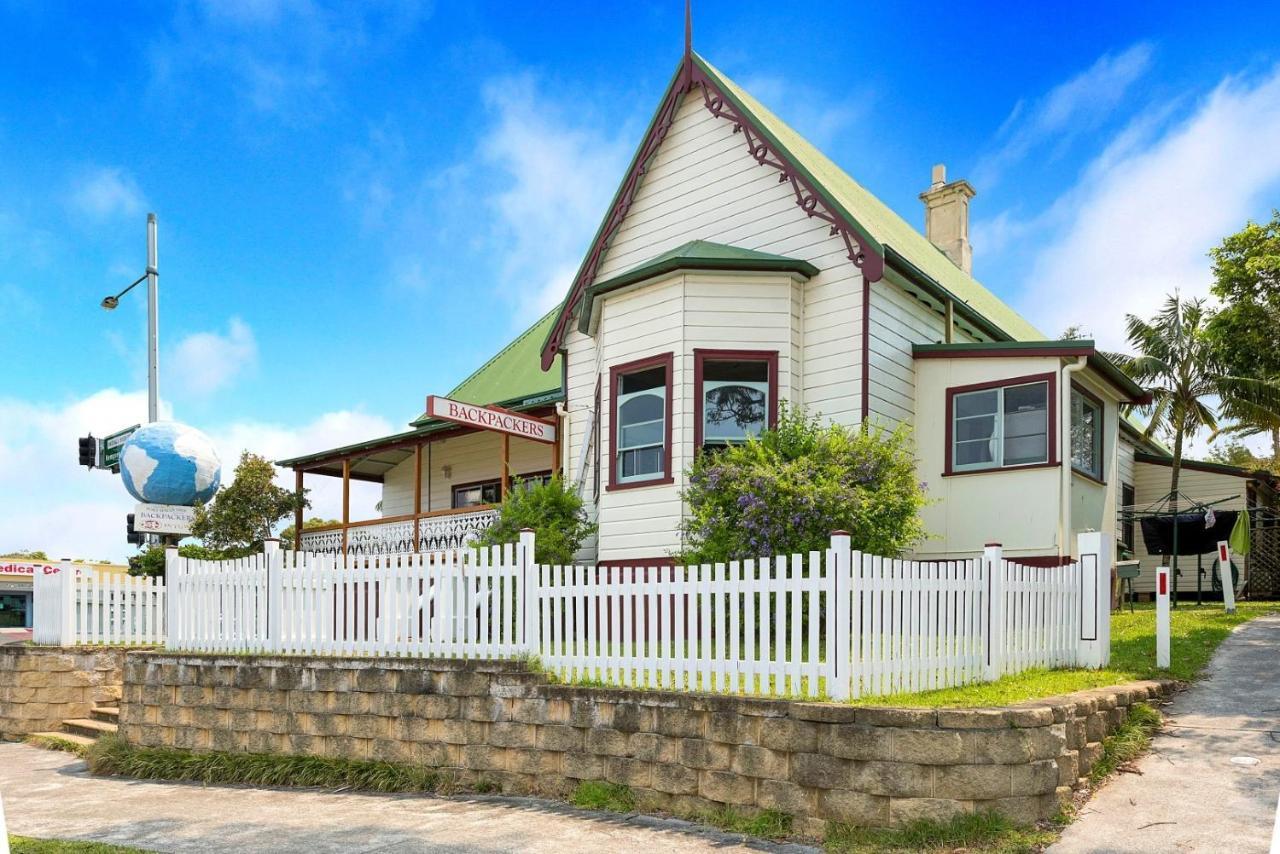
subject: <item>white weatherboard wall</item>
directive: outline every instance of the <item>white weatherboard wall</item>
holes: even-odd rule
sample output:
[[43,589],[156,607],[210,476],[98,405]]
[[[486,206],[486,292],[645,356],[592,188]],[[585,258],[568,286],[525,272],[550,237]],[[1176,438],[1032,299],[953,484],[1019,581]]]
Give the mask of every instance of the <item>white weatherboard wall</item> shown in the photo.
[[[481,431],[435,441],[423,449],[423,512],[447,509],[451,506],[453,486],[498,479],[501,471],[501,435],[491,431]],[[414,460],[411,456],[385,474],[382,497],[382,517],[413,514]],[[510,471],[516,476],[548,471],[552,466],[552,446],[512,436],[510,443]],[[445,467],[450,467],[450,475],[446,477]]]
[[[567,405],[572,413],[564,459],[576,471],[599,378],[607,386],[610,365],[672,350],[680,340],[691,359],[691,348],[764,349],[786,329],[779,361],[780,383],[785,398],[848,425],[860,420],[860,326],[861,273],[848,261],[842,240],[829,234],[825,223],[800,212],[789,185],[778,184],[776,170],[756,164],[730,122],[711,116],[698,97],[686,97],[660,150],[650,164],[627,217],[602,260],[595,280],[604,281],[691,240],[705,240],[807,260],[821,271],[787,298],[768,296],[755,300],[750,327],[741,327],[742,316],[735,314],[735,294],[754,294],[759,280],[740,276],[741,286],[700,279],[685,292],[673,284],[668,294],[643,297],[651,304],[630,319],[657,327],[657,338],[614,345],[609,331],[626,329],[621,295],[606,299],[597,339],[574,331],[567,338]],[[674,525],[680,514],[676,488],[611,494],[602,521],[617,536],[600,535],[609,548],[597,556],[663,556],[675,546]],[[677,475],[688,462],[692,439],[692,423],[680,431],[673,461]],[[692,362],[684,366],[677,357],[676,377],[691,394]],[[677,394],[674,408],[679,416],[692,411],[692,398]],[[608,419],[607,388],[601,414]],[[589,496],[591,473],[585,477]],[[761,312],[761,301],[772,305]]]
[[[696,349],[742,349],[778,352],[779,399],[792,400],[798,379],[796,353],[801,332],[795,311],[797,282],[785,274],[693,272],[671,275],[623,292],[605,295],[601,300],[597,352],[601,357],[603,446],[609,452],[600,500],[600,560],[667,557],[680,547],[676,524],[684,511],[680,496],[694,449],[694,365]],[[609,367],[665,353],[673,354],[672,467],[674,483],[616,490],[608,489],[609,471],[614,449],[611,400],[614,393],[607,380]]]
[[944,477],[946,454],[946,388],[1059,371],[1061,361],[1056,357],[1014,357],[1002,358],[919,359],[916,363],[916,396],[915,425],[919,476],[933,502],[920,512],[931,537],[914,550],[918,557],[962,556],[982,551],[986,542],[1001,541],[1007,557],[1057,554],[1057,533],[1061,507],[1060,468],[1050,467],[971,473]]
[[[1072,513],[1072,543],[1076,534],[1088,531],[1103,531],[1114,539],[1116,532],[1116,519],[1120,498],[1119,480],[1116,476],[1119,466],[1118,430],[1119,404],[1115,391],[1086,370],[1072,374],[1072,381],[1104,402],[1103,439],[1103,475],[1101,483],[1073,471],[1071,491]],[[1069,446],[1062,455],[1065,464],[1070,464]]]

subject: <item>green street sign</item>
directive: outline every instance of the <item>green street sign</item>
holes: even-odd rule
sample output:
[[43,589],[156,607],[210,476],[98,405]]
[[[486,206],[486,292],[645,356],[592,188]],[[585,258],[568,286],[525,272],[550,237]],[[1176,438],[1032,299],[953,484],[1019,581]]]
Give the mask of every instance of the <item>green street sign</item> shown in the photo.
[[109,435],[100,440],[100,447],[101,451],[99,467],[118,472],[121,449],[128,439],[141,425],[137,424]]

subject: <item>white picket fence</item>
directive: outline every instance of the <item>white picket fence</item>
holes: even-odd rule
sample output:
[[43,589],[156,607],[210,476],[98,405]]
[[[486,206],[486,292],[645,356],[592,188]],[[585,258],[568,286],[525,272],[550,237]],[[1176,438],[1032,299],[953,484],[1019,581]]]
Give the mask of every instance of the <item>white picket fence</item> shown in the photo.
[[163,579],[103,574],[86,571],[69,561],[61,561],[57,572],[46,574],[40,573],[33,577],[33,640],[37,643],[65,645],[100,644],[155,644],[165,642],[166,587]]
[[920,563],[851,552],[847,535],[833,535],[829,549],[808,554],[689,567],[568,567],[535,565],[532,532],[504,548],[358,557],[273,550],[244,560],[214,562],[169,556],[168,643],[169,649],[328,655],[503,657],[535,654],[548,670],[567,680],[591,680],[624,686],[840,699],[934,689],[992,679],[1034,667],[1103,666],[1108,651],[1110,539],[1099,533],[1081,534],[1077,562],[1058,567],[1031,567],[1004,560],[999,547],[989,547],[980,559]]
[[1000,547],[989,547],[979,559],[923,563],[852,552],[847,534],[835,534],[824,552],[687,567],[599,567],[535,565],[533,533],[525,532],[518,543],[500,547],[411,554],[356,556],[281,551],[271,542],[267,553],[234,561],[200,561],[168,554],[167,580],[79,574],[73,563],[35,579],[35,640],[41,644],[160,643],[177,650],[347,656],[491,657],[537,655],[548,670],[563,678],[638,687],[838,699],[936,689],[991,679],[1037,667],[1103,666],[1109,649],[1110,541],[1100,533],[1081,534],[1077,562],[1057,567],[1026,566],[1003,559]]

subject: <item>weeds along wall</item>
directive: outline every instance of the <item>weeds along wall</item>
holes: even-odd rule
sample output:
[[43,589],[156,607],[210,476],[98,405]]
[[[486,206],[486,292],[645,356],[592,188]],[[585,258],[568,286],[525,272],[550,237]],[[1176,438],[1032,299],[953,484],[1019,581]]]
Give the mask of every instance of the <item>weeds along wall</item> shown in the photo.
[[990,808],[1024,823],[1048,817],[1102,754],[1101,739],[1124,720],[1130,704],[1168,693],[1172,683],[1142,682],[1004,709],[974,710],[891,709],[701,694],[552,685],[545,675],[512,661],[230,656],[144,652],[126,657],[120,735],[132,745],[194,750],[329,756],[425,765],[455,776],[460,784],[490,783],[507,792],[564,796],[581,781],[602,780],[631,786],[641,809],[694,813],[723,806],[778,810],[795,816],[797,831],[819,835],[828,821],[884,826]]

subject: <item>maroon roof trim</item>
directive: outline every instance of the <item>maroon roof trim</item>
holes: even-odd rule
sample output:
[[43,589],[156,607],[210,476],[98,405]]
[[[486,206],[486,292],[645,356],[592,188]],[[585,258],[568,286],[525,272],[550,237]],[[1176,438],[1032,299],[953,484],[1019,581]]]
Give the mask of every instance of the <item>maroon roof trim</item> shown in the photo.
[[860,236],[861,230],[841,209],[826,198],[822,189],[781,147],[774,144],[760,126],[747,114],[738,110],[733,99],[701,68],[691,52],[687,51],[665,97],[573,284],[543,349],[541,363],[544,371],[549,369],[557,353],[562,349],[570,318],[586,290],[594,281],[604,253],[628,213],[650,162],[670,130],[683,95],[696,87],[700,89],[705,107],[716,117],[733,121],[735,133],[742,133],[751,155],[758,163],[779,170],[779,183],[790,183],[798,205],[807,215],[828,222],[831,236],[840,235],[845,245],[847,256],[870,282],[878,281],[883,277],[884,259],[880,249]]

